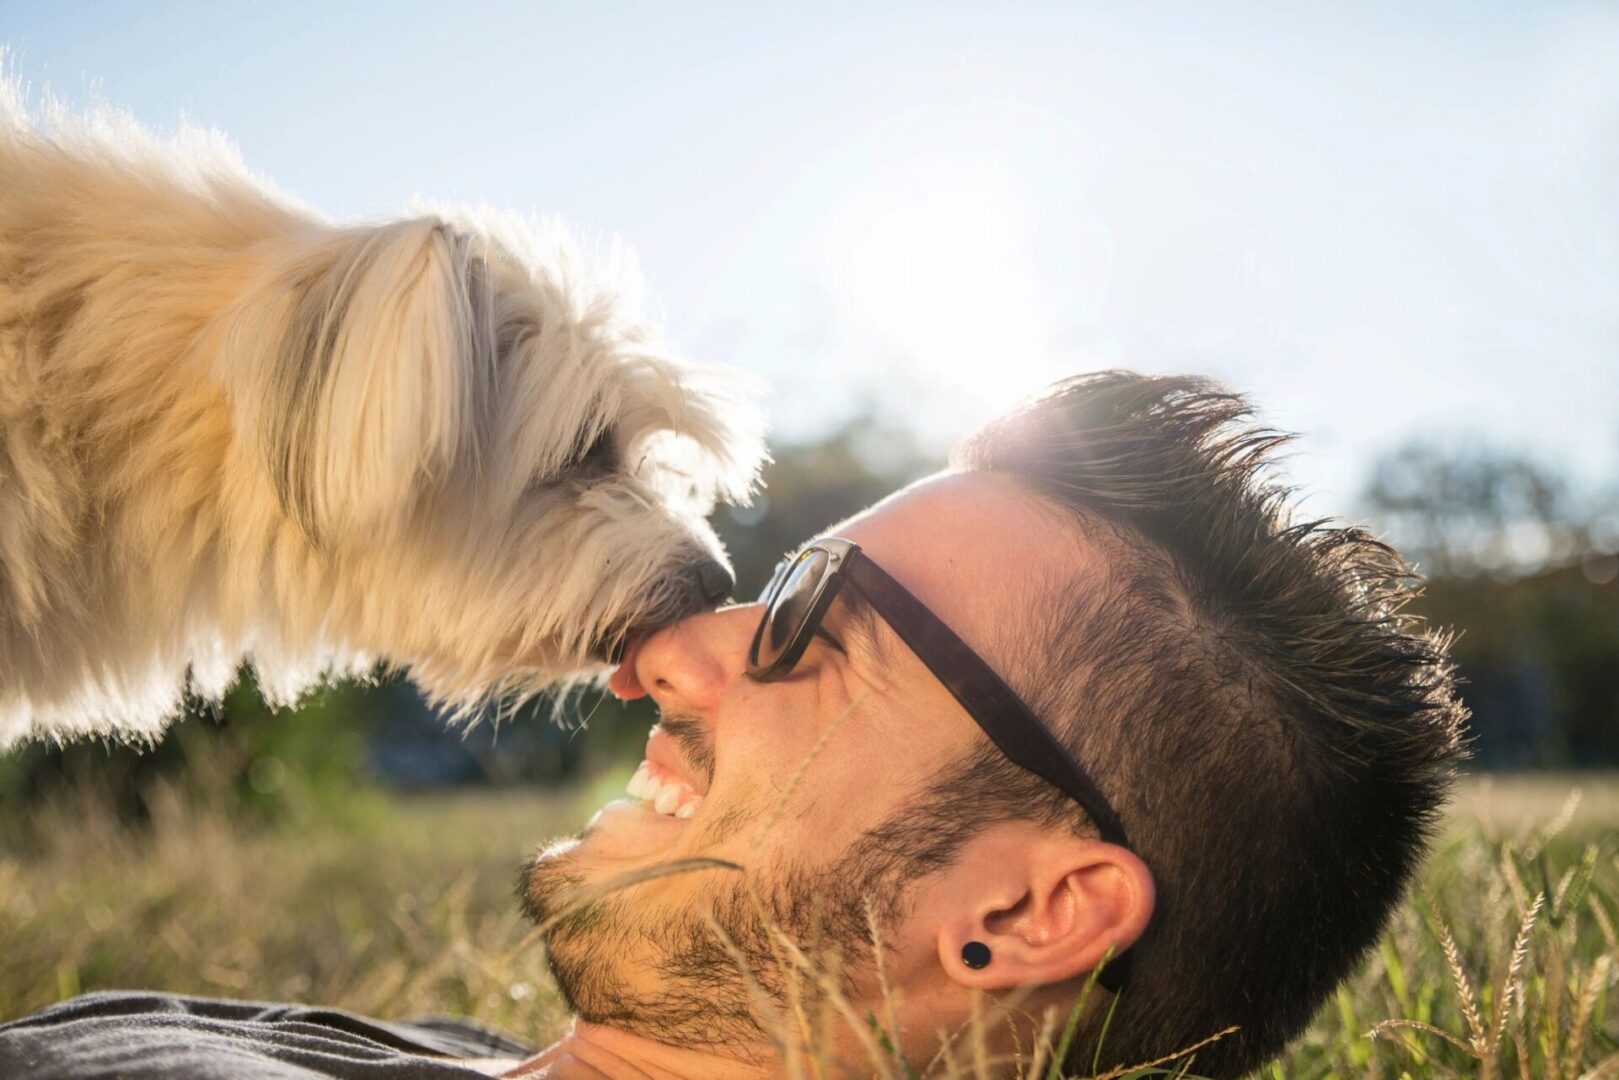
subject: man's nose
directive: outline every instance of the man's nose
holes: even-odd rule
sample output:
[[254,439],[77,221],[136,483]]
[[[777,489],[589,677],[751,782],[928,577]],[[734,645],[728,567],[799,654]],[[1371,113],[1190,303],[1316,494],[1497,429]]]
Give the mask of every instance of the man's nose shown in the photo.
[[698,711],[713,707],[743,672],[748,645],[759,618],[759,606],[749,604],[696,615],[659,630],[633,644],[609,682],[610,691],[625,701],[649,695],[664,709],[685,709]]

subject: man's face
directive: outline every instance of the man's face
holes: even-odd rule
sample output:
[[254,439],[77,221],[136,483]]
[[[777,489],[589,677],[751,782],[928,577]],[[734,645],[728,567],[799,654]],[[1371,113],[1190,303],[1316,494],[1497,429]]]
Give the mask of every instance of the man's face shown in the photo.
[[[633,790],[654,799],[628,797],[604,807],[579,836],[542,850],[526,873],[523,898],[536,919],[554,916],[568,891],[693,857],[724,859],[743,870],[706,869],[648,880],[617,891],[556,923],[547,937],[550,962],[562,992],[579,1017],[685,1045],[730,1046],[759,1040],[758,1006],[718,930],[747,958],[767,993],[780,995],[768,925],[801,940],[817,933],[843,945],[845,969],[857,978],[864,965],[865,895],[876,891],[885,911],[903,884],[870,836],[874,827],[904,818],[942,771],[985,739],[973,721],[880,618],[856,619],[840,596],[789,678],[760,684],[745,676],[746,654],[762,610],[756,603],[689,618],[638,643],[613,681],[625,696],[651,695],[661,711]],[[1078,533],[1005,478],[975,473],[929,478],[836,528],[915,594],[1000,672],[1008,669],[1005,652],[1037,582],[1077,575],[1088,560]],[[905,925],[882,928],[886,942],[904,950],[908,944]]]

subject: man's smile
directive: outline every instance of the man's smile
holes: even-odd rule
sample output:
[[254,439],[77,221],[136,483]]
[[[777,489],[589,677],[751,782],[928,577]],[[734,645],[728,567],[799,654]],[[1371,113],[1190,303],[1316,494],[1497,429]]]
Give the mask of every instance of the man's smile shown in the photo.
[[693,817],[702,801],[702,796],[692,786],[660,764],[644,759],[626,787],[629,795],[646,803],[658,814],[684,820]]
[[665,775],[659,779],[672,778],[699,796],[706,795],[711,781],[711,752],[706,766],[702,753],[694,753],[694,742],[705,747],[707,742],[692,730],[699,722],[688,720],[666,720],[651,728],[644,752],[645,763],[655,767]]
[[[595,861],[638,863],[650,858],[665,858],[689,827],[692,817],[680,818],[671,813],[661,813],[655,809],[655,801],[631,793],[628,797],[613,800],[597,811],[579,837],[567,846],[567,850]],[[644,774],[638,771],[637,779]]]
[[605,845],[609,858],[624,859],[666,856],[702,807],[711,778],[699,769],[690,768],[676,740],[659,724],[649,734],[645,755],[626,786],[627,798],[616,799],[601,808],[592,818],[579,842],[598,848]]

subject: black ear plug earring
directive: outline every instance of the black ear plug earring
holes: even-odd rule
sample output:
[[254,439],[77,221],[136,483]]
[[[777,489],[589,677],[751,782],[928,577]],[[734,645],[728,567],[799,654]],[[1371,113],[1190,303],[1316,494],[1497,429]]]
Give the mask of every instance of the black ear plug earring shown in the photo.
[[991,957],[991,952],[988,946],[978,941],[970,941],[962,947],[961,954],[963,962],[967,967],[974,969],[982,969],[990,963]]

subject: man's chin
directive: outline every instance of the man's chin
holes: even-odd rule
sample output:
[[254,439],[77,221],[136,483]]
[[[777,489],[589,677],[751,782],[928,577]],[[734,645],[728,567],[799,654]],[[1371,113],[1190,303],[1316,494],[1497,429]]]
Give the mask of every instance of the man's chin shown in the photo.
[[560,943],[600,925],[607,910],[615,907],[614,894],[636,881],[639,872],[676,857],[672,849],[690,827],[690,822],[657,813],[643,800],[623,799],[606,804],[577,836],[556,840],[542,848],[521,871],[518,892],[523,911],[542,931],[549,952],[554,956]]
[[577,837],[554,842],[535,855],[520,872],[517,893],[524,914],[538,926],[544,927],[557,921],[562,915],[568,897],[575,894],[586,882],[586,875],[569,857],[580,841]]
[[658,972],[657,953],[648,951],[654,927],[674,925],[673,911],[659,916],[608,895],[592,895],[614,875],[582,867],[577,857],[588,841],[585,837],[554,843],[539,853],[524,871],[519,890],[525,914],[544,930],[546,961],[559,995],[575,1018],[678,1045],[696,1045],[707,1000],[687,987],[640,986],[649,972]]
[[538,926],[570,917],[565,907],[577,904],[582,893],[597,885],[611,891],[613,879],[677,856],[675,848],[692,827],[694,820],[658,813],[649,801],[633,797],[614,800],[599,809],[577,836],[554,841],[541,849],[523,870],[518,889],[524,911]]
[[579,837],[552,844],[537,855],[524,874],[521,892],[526,914],[545,928],[546,959],[560,995],[575,1016],[673,1045],[707,1048],[730,1057],[769,1042],[756,1010],[759,990],[786,1009],[787,988],[773,936],[780,931],[806,946],[829,933],[845,956],[845,975],[863,965],[862,946],[869,944],[862,876],[839,864],[816,874],[801,870],[773,878],[758,896],[731,874],[700,873],[673,891],[647,882],[625,894],[615,887],[615,879],[678,857],[672,850],[690,821],[648,820],[652,813],[639,801],[607,806]]

